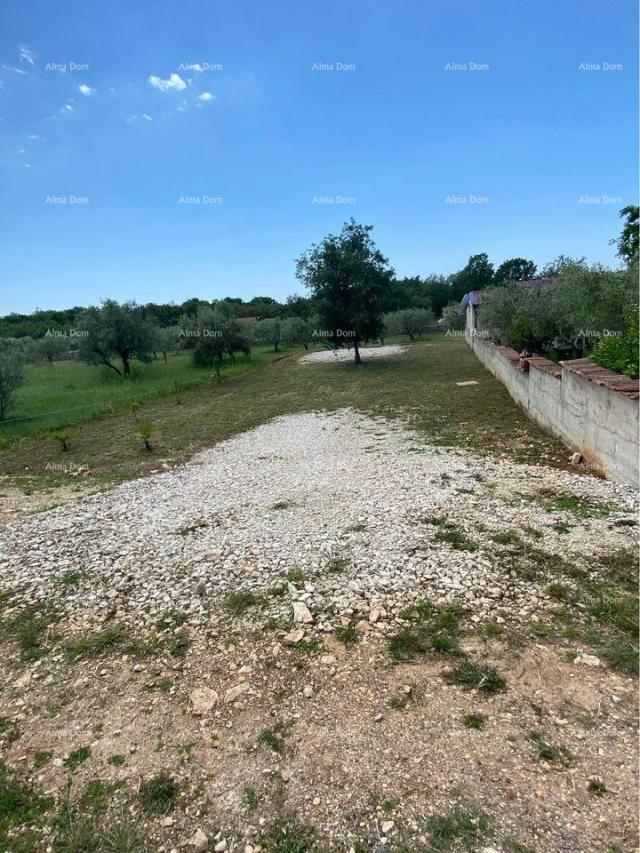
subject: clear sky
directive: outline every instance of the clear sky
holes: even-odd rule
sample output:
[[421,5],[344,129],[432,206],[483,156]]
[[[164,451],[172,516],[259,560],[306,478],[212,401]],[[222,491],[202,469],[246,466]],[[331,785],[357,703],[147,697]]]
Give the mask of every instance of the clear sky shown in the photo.
[[374,227],[373,237],[401,276],[452,272],[464,265],[469,255],[486,250],[494,264],[514,255],[528,257],[540,264],[562,253],[616,265],[609,239],[619,232],[618,208],[637,201],[636,0],[394,0],[201,0],[90,0],[3,0],[0,9],[0,313],[96,303],[106,297],[164,302],[200,297],[271,295],[280,299],[301,288],[295,278],[295,256],[351,216]]

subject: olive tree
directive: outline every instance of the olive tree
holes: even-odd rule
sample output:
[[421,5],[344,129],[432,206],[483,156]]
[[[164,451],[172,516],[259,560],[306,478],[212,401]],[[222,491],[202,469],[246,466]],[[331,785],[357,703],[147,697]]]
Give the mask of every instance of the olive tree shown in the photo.
[[31,352],[34,358],[45,360],[51,365],[55,357],[60,355],[67,350],[68,345],[64,337],[48,334],[34,341],[31,348]]
[[[114,300],[105,300],[100,308],[94,307],[87,309],[80,318],[78,323],[80,356],[89,363],[106,366],[122,376],[129,377],[131,373],[131,359],[136,358],[142,361],[150,361],[153,348],[153,329],[144,316],[140,307],[133,302],[120,304]],[[113,363],[115,359],[120,359],[120,366]]]
[[0,420],[4,420],[10,406],[14,400],[16,391],[24,382],[24,366],[25,358],[20,346],[10,339],[0,340]]
[[296,261],[297,277],[311,292],[318,309],[322,325],[329,333],[334,346],[353,345],[355,364],[361,363],[359,348],[362,341],[377,339],[383,331],[383,313],[387,304],[394,271],[388,266],[388,261],[376,247],[370,235],[373,226],[359,225],[353,218],[343,225],[340,235],[329,235],[319,244],[315,244]]
[[279,347],[282,337],[282,324],[279,318],[267,318],[258,322],[256,326],[256,331],[258,339],[263,342],[273,346],[273,351],[278,352]]

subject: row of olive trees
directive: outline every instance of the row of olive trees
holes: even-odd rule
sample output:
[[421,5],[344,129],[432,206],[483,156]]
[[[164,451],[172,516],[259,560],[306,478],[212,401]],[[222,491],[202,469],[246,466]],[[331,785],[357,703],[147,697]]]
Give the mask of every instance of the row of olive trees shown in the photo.
[[547,286],[528,289],[515,284],[485,291],[478,315],[479,329],[496,342],[510,345],[519,350],[562,358],[583,357],[586,353],[594,357],[611,352],[631,364],[605,365],[637,376],[637,263],[623,270],[611,270],[599,265],[588,266],[584,261],[566,261],[558,271],[556,279]]

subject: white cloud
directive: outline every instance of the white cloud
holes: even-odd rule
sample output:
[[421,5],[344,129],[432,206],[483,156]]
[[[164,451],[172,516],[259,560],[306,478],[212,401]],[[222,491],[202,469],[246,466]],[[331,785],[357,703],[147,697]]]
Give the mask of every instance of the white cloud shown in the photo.
[[172,73],[167,80],[153,75],[149,76],[148,81],[152,87],[164,92],[171,91],[182,91],[187,88],[187,84],[177,73]]
[[28,73],[22,69],[12,66],[10,66],[6,64],[2,64],[2,66],[1,66],[3,70],[11,71],[18,74],[22,75],[26,75]]
[[153,117],[146,113],[140,114],[131,113],[127,114],[123,114],[126,123],[133,123],[141,119],[146,120],[144,121],[153,122]]
[[80,84],[78,87],[79,90],[83,95],[88,96],[95,94],[96,90],[85,84]]
[[33,65],[34,61],[33,52],[28,48],[24,45],[20,45],[19,52],[18,56],[20,61]]
[[61,112],[73,112],[74,110],[74,106],[70,103],[66,103],[62,109],[61,107]]
[[29,163],[25,163],[24,166],[24,168],[31,168],[31,164]]
[[211,93],[207,91],[206,91],[204,92],[203,92],[198,96],[199,100],[206,102],[213,100],[215,96]]

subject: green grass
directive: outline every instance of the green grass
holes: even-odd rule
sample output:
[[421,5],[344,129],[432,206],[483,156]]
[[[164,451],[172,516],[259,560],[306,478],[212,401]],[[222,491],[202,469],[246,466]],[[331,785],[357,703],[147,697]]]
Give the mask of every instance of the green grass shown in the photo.
[[231,614],[235,616],[241,615],[250,609],[262,603],[264,598],[251,590],[244,591],[234,591],[227,594],[223,601],[224,608]]
[[264,729],[259,733],[258,738],[259,743],[265,746],[277,754],[283,756],[287,750],[285,738],[292,725],[289,721],[289,723],[278,722],[274,727]]
[[595,500],[559,493],[549,488],[542,488],[533,499],[539,502],[550,512],[564,512],[580,519],[605,517],[615,510],[614,506]]
[[0,640],[12,640],[17,643],[21,659],[26,662],[36,661],[48,652],[54,639],[52,627],[59,618],[59,614],[52,609],[33,605],[25,608],[15,615],[0,620]]
[[477,689],[489,694],[505,691],[507,686],[506,681],[497,671],[494,667],[488,666],[479,666],[465,659],[455,667],[452,672],[446,675],[446,680],[453,684],[469,689]]
[[94,633],[76,637],[66,642],[64,646],[67,656],[71,659],[89,658],[98,656],[107,650],[116,647],[121,647],[127,638],[125,630],[119,626],[113,626]]
[[448,607],[438,610],[427,599],[415,602],[400,613],[401,618],[411,623],[409,627],[403,628],[390,638],[388,647],[391,657],[398,662],[409,662],[429,652],[456,655],[460,653],[458,638],[463,611],[455,607]]
[[64,761],[64,766],[72,772],[90,758],[91,751],[90,747],[84,746],[71,751],[68,756]]
[[347,647],[357,644],[359,637],[355,625],[351,624],[346,626],[338,626],[335,630],[335,637]]
[[9,841],[9,833],[19,828],[27,828],[39,824],[53,802],[51,798],[43,796],[38,790],[22,779],[0,760],[0,849],[9,851],[38,850],[38,846],[28,847],[28,837],[24,838],[24,843],[20,848],[16,843],[15,835]]
[[5,739],[10,744],[19,739],[21,734],[20,729],[17,723],[4,716],[0,716],[0,739]]
[[[432,336],[427,347],[423,342],[413,344],[398,358],[372,360],[357,367],[349,362],[300,366],[294,356],[275,362],[276,355],[257,348],[249,364],[240,359],[218,383],[192,368],[186,355],[171,358],[168,365],[157,363],[145,367],[146,375],[127,385],[114,376],[98,380],[100,368],[69,362],[39,367],[29,374],[13,415],[36,414],[54,408],[64,411],[40,426],[73,426],[69,450],[62,455],[57,442],[35,422],[7,423],[0,429],[4,444],[0,474],[13,475],[15,484],[33,489],[70,481],[66,473],[45,468],[50,462],[90,466],[90,483],[98,486],[138,476],[157,466],[157,457],[183,462],[194,453],[236,433],[256,426],[278,415],[313,410],[334,410],[346,406],[389,418],[409,417],[412,425],[432,444],[472,448],[479,452],[507,453],[524,462],[550,461],[564,466],[567,450],[535,426],[513,402],[502,385],[483,368],[463,340]],[[154,453],[147,453],[132,433],[131,400],[141,398],[141,416],[155,424]],[[175,377],[197,384],[181,393],[182,404],[178,406],[172,391]],[[482,393],[470,395],[455,382],[471,378],[480,382]],[[80,403],[90,404],[86,411],[72,408]],[[123,395],[120,403],[115,399],[114,390]],[[104,413],[110,403],[113,414]],[[143,398],[142,391],[154,392]]]
[[463,718],[463,724],[468,728],[478,730],[482,730],[485,726],[487,718],[486,715],[475,713],[468,713]]
[[138,797],[143,808],[148,814],[166,814],[174,807],[176,799],[179,793],[179,787],[176,781],[171,777],[165,774],[160,774],[141,782],[138,794]]
[[477,849],[477,844],[490,832],[490,825],[487,815],[482,811],[467,811],[457,808],[445,815],[436,815],[427,820],[427,830],[430,834],[429,851],[446,851],[454,849],[463,849],[468,850]]

